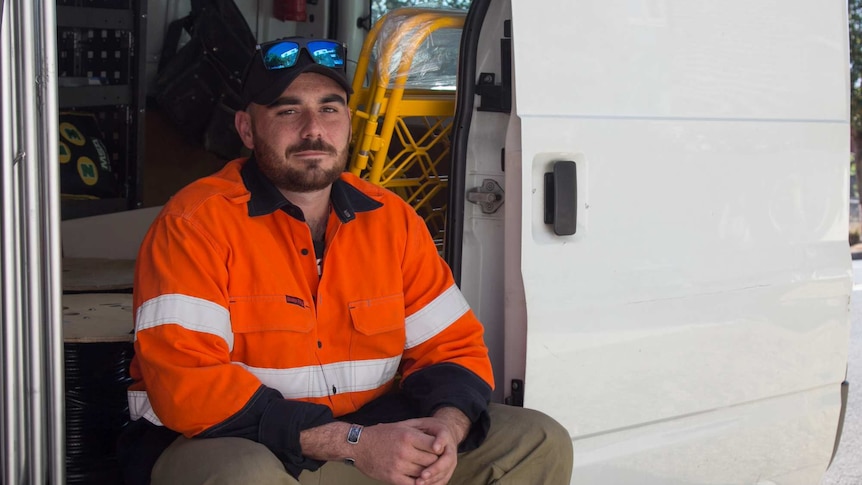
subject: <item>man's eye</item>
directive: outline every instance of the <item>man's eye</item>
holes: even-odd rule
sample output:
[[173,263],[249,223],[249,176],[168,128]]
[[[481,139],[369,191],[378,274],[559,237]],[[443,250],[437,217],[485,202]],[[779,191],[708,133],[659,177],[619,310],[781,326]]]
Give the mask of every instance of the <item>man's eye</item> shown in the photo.
[[278,111],[277,114],[280,115],[291,115],[296,113],[297,112],[295,109],[289,108],[287,109],[283,109]]
[[333,107],[326,107],[322,108],[322,111],[328,113],[333,113],[337,112],[337,109]]

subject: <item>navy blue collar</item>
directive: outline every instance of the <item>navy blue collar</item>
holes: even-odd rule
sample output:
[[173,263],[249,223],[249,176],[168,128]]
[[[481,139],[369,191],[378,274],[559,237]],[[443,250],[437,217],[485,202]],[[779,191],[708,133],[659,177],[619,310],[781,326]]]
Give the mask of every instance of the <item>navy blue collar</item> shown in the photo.
[[[251,196],[248,203],[248,212],[250,217],[268,215],[280,209],[296,219],[304,222],[305,218],[300,208],[287,200],[274,184],[261,172],[253,155],[243,166],[241,170],[241,177]],[[372,199],[348,183],[338,179],[333,183],[330,196],[332,207],[343,224],[354,219],[357,212],[366,212],[382,207],[382,203]]]

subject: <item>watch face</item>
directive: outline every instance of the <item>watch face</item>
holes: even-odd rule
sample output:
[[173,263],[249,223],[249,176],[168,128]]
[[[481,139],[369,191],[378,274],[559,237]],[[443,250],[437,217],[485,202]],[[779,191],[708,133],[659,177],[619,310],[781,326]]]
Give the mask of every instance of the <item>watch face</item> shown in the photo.
[[357,444],[360,438],[361,433],[362,429],[362,426],[356,425],[351,425],[349,431],[348,430],[347,442],[353,444]]

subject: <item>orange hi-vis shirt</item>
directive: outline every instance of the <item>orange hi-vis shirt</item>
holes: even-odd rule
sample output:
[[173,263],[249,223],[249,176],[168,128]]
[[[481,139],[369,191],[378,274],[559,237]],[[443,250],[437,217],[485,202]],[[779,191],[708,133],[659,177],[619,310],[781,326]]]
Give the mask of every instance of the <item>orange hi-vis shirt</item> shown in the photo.
[[[424,415],[445,404],[461,408],[472,420],[485,410],[475,388],[494,388],[482,327],[456,286],[446,263],[440,258],[423,220],[398,196],[346,173],[333,185],[321,276],[309,227],[298,208],[287,202],[251,161],[240,159],[229,162],[220,172],[192,183],[173,197],[153,223],[142,244],[135,273],[135,354],[130,371],[135,383],[129,390],[130,415],[190,436],[214,436],[244,418],[297,432],[292,446],[298,444],[298,431],[322,422],[320,417],[302,422],[303,405],[325,406],[331,413],[329,420],[357,411],[370,402],[396,389],[396,374],[417,400],[431,400],[419,406]],[[251,435],[284,457],[291,452],[275,449],[282,445]],[[266,400],[290,401],[291,405],[257,403]]]

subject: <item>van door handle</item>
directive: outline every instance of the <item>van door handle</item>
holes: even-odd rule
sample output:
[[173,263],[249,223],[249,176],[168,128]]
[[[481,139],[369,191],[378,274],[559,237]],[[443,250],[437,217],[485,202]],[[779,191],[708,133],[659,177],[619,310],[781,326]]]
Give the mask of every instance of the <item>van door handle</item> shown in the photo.
[[576,163],[572,161],[556,161],[553,166],[553,171],[545,173],[545,200],[544,223],[553,226],[554,234],[563,236],[575,234],[577,222],[577,178]]

